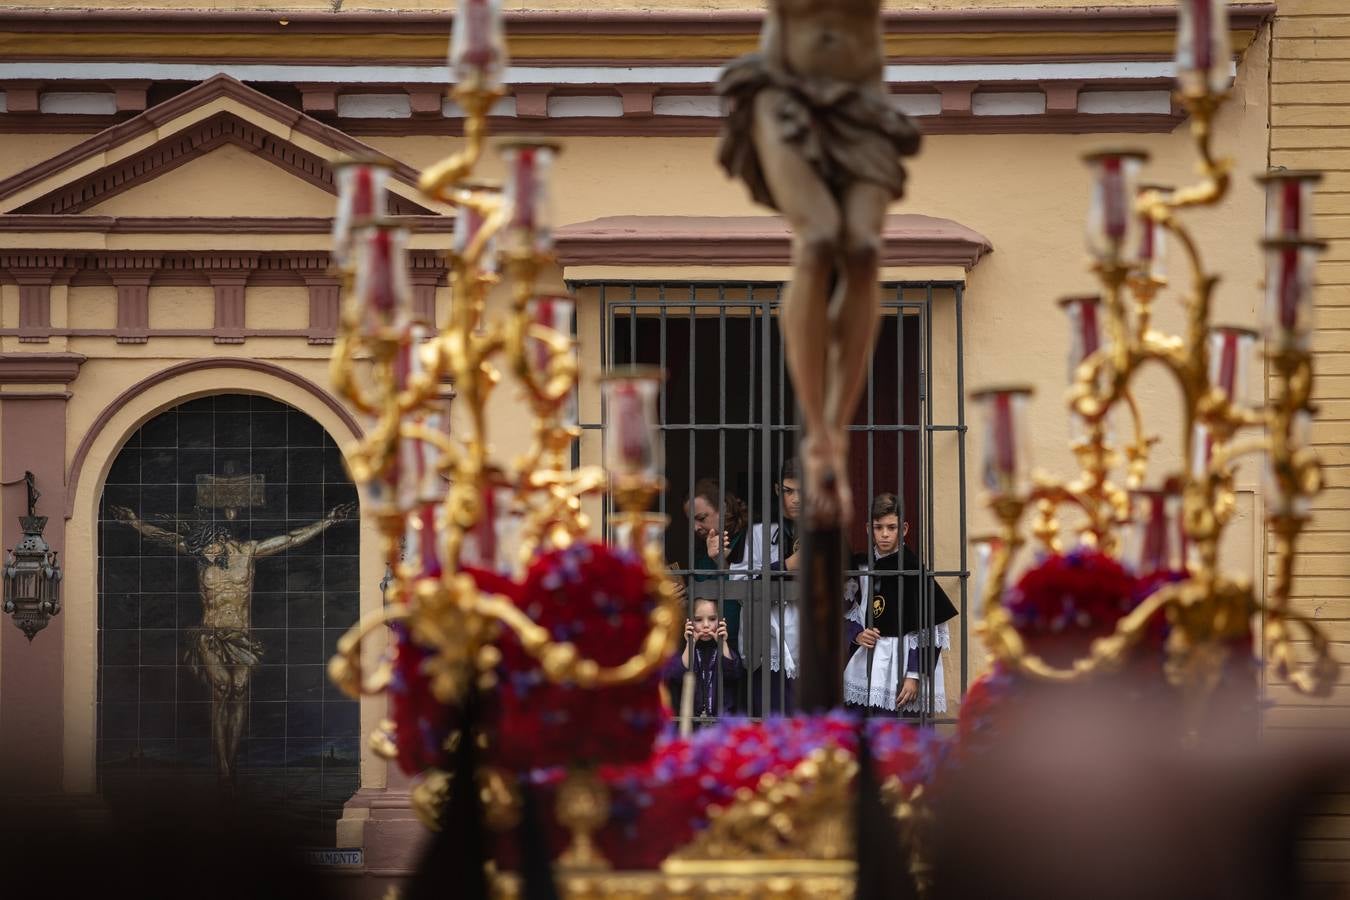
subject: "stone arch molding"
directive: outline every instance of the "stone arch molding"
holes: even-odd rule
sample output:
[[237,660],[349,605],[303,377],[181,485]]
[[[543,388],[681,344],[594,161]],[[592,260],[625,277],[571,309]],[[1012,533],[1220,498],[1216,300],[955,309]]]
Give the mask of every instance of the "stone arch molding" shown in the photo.
[[[77,506],[84,469],[96,445],[104,444],[109,433],[115,438],[114,446],[95,458],[102,460],[95,486],[95,497],[118,447],[147,420],[163,410],[200,396],[225,392],[257,393],[287,403],[315,419],[341,444],[345,438],[358,438],[364,433],[353,415],[331,394],[308,379],[282,366],[246,358],[212,358],[193,360],[165,368],[127,388],[99,413],[84,435],[73,456],[68,476],[66,519],[71,519]],[[250,378],[220,383],[214,372],[209,384],[186,386],[186,391],[176,393],[170,388],[168,401],[136,402],[164,392],[155,389],[172,382],[180,383],[192,374],[213,370],[230,370],[250,373]],[[128,413],[133,418],[128,425],[122,422]],[[295,400],[295,391],[301,392],[300,403]]]
[[[121,446],[141,425],[160,412],[197,397],[226,392],[259,394],[283,402],[316,420],[341,446],[363,435],[359,423],[335,397],[309,379],[278,365],[248,358],[195,359],[164,368],[122,391],[87,427],[68,469],[67,484],[65,575],[66,595],[63,699],[65,708],[64,755],[65,788],[73,792],[94,792],[96,785],[97,590],[98,504],[106,475]],[[363,534],[362,553],[366,552],[366,540]]]

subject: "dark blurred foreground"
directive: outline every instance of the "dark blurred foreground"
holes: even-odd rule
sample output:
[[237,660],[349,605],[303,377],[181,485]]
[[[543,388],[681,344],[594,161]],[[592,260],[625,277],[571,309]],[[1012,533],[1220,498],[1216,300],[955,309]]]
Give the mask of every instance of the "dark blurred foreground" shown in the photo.
[[1312,884],[1298,858],[1308,816],[1318,810],[1327,794],[1350,785],[1350,743],[1343,732],[1259,738],[1255,710],[1213,711],[1202,738],[1177,741],[1181,728],[1174,709],[1120,701],[1118,693],[1085,689],[1051,691],[1019,707],[1001,726],[995,739],[945,787],[935,811],[934,853],[936,897],[1011,900],[1217,898],[1228,900],[1276,900],[1350,896],[1345,885]]
[[304,864],[294,836],[273,827],[265,810],[244,808],[222,799],[221,792],[177,790],[144,796],[134,810],[120,805],[116,813],[92,805],[0,799],[0,865],[12,880],[10,896],[38,896],[56,898],[138,898],[150,900],[315,900],[325,896],[325,889],[316,872]]
[[[1328,735],[1273,746],[1256,738],[1253,716],[1211,722],[1204,741],[1182,748],[1166,723],[1140,705],[1119,704],[1110,693],[1071,691],[1018,705],[983,750],[966,759],[939,791],[930,853],[935,869],[933,898],[996,898],[1000,900],[1224,898],[1230,900],[1274,900],[1350,896],[1341,886],[1305,884],[1297,853],[1305,821],[1326,794],[1350,785],[1350,742]],[[295,838],[276,828],[277,815],[224,802],[221,793],[174,791],[144,796],[135,809],[111,812],[61,803],[23,802],[0,797],[0,862],[17,897],[39,892],[43,897],[135,897],[144,900],[301,900],[337,896],[338,882],[306,866]]]

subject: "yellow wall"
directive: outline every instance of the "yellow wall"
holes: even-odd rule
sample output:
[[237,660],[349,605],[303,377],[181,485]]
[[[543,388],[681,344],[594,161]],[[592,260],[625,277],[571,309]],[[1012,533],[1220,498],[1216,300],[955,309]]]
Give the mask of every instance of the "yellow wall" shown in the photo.
[[[1071,474],[1067,416],[1063,405],[1068,329],[1054,302],[1061,296],[1093,290],[1082,237],[1089,177],[1079,157],[1098,147],[1127,144],[1153,153],[1148,178],[1178,185],[1192,178],[1194,159],[1188,128],[1169,135],[966,135],[929,137],[912,171],[910,196],[895,210],[953,219],[989,237],[996,250],[971,273],[965,300],[966,388],[1011,380],[1031,382],[1039,388],[1031,418],[1038,464],[1057,474]],[[714,166],[714,140],[705,138],[568,138],[558,164],[554,192],[558,223],[580,222],[607,215],[733,216],[765,214]],[[1194,214],[1198,236],[1212,268],[1225,274],[1216,305],[1215,321],[1255,326],[1259,323],[1260,237],[1264,198],[1248,177],[1266,169],[1267,37],[1263,36],[1247,55],[1236,88],[1237,95],[1217,125],[1224,152],[1234,154],[1238,174],[1231,197],[1221,210]],[[1233,526],[1227,548],[1229,565],[1260,580],[1259,472],[1245,469],[1239,474],[1240,520]],[[1146,372],[1137,392],[1164,439],[1153,472],[1158,480],[1177,465],[1180,450],[1177,405],[1168,383]],[[377,147],[420,167],[456,150],[459,142],[441,137],[371,138]],[[959,569],[956,493],[939,490],[938,567]],[[978,432],[973,421],[967,456],[971,534],[989,524],[977,501]],[[956,483],[955,437],[940,434],[935,442],[938,486]],[[955,366],[936,358],[934,402],[951,409],[955,401]],[[510,391],[499,391],[495,403],[496,446],[511,446]],[[934,313],[935,347],[943,348],[942,333],[954,335],[954,309],[938,302]],[[1177,302],[1160,301],[1157,319],[1162,327],[1180,327]],[[595,360],[597,328],[587,329],[585,313],[580,336],[583,354]],[[972,641],[972,676],[982,668],[978,646]],[[1252,390],[1259,396],[1259,373],[1253,365]],[[500,176],[500,168],[489,159],[485,170]],[[677,267],[664,276],[684,278]]]
[[[1329,170],[1316,199],[1316,232],[1332,242],[1320,268],[1314,346],[1317,351],[1315,399],[1321,408],[1312,435],[1325,467],[1327,491],[1314,502],[1314,515],[1296,563],[1292,607],[1315,618],[1328,633],[1340,661],[1350,660],[1350,491],[1350,171],[1350,142],[1346,138],[1350,117],[1350,41],[1350,21],[1340,0],[1282,0],[1274,28],[1276,42],[1273,60],[1270,165]],[[1344,728],[1350,724],[1350,676],[1343,668],[1340,685],[1326,701],[1303,697],[1271,676],[1267,693],[1279,705],[1267,715],[1267,732],[1274,737],[1301,737],[1314,728]],[[1341,795],[1333,795],[1313,821],[1302,849],[1307,869],[1315,879],[1340,882],[1350,880],[1350,806]],[[1298,659],[1309,659],[1308,644],[1298,645]]]

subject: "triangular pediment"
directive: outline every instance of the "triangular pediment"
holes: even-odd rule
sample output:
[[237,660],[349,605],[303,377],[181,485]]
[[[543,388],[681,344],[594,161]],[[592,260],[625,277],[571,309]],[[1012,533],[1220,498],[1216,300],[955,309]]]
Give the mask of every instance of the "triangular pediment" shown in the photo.
[[93,216],[135,217],[140,216],[175,217],[324,217],[333,215],[334,196],[323,187],[268,162],[251,149],[234,142],[226,142],[214,148],[196,154],[186,162],[158,176],[97,200],[78,211]]
[[[53,215],[120,215],[153,207],[160,216],[195,215],[310,216],[331,214],[335,186],[332,164],[345,155],[381,156],[375,149],[227,76],[218,75],[174,98],[98,134],[60,154],[0,182],[0,214]],[[396,162],[388,212],[395,215],[428,215],[437,212],[417,193],[415,169]],[[255,201],[269,197],[287,208],[259,210]]]

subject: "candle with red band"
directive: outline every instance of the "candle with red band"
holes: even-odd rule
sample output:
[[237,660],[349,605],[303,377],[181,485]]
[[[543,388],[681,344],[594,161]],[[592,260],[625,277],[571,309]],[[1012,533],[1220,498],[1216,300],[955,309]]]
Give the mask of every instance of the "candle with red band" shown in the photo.
[[351,260],[353,230],[364,222],[384,214],[389,170],[385,164],[371,161],[349,161],[335,164],[335,179],[338,192],[338,202],[332,230],[334,260],[341,267],[345,267]]
[[1087,243],[1090,252],[1102,263],[1120,263],[1126,247],[1130,246],[1134,234],[1138,229],[1138,218],[1134,211],[1138,175],[1148,156],[1142,152],[1130,150],[1096,152],[1084,158],[1093,172],[1093,188],[1088,220]]
[[[1258,335],[1252,330],[1234,326],[1215,326],[1208,336],[1209,383],[1221,391],[1230,403],[1240,406],[1245,403],[1249,361],[1255,351]],[[1213,452],[1213,436],[1205,425],[1197,423],[1194,431],[1192,470],[1195,477],[1203,477],[1207,471]]]
[[1262,243],[1266,254],[1266,283],[1265,324],[1267,337],[1275,352],[1287,350],[1308,350],[1311,335],[1313,307],[1312,290],[1315,281],[1317,260],[1325,245],[1321,242],[1305,239],[1294,240],[1268,239]]
[[1238,404],[1245,402],[1248,359],[1253,352],[1257,341],[1257,333],[1249,329],[1233,326],[1214,326],[1209,336],[1210,370],[1211,383],[1223,391],[1229,401]]
[[1231,83],[1232,57],[1226,0],[1180,0],[1176,56],[1177,80],[1182,93],[1187,96],[1200,96],[1226,93]]
[[478,90],[496,90],[501,88],[507,61],[507,54],[502,23],[502,0],[460,0],[451,40],[449,55],[449,66],[455,83],[471,85]]
[[1312,238],[1313,193],[1323,177],[1320,172],[1310,171],[1274,170],[1255,179],[1264,187],[1266,194],[1266,218],[1265,235],[1266,239],[1295,241]]
[[[1151,216],[1140,212],[1138,221],[1139,239],[1136,260],[1146,276],[1155,282],[1164,283],[1166,278],[1166,231],[1162,224]],[[1138,189],[1140,196],[1149,193],[1161,194],[1165,199],[1171,195],[1173,188],[1156,185],[1140,185]]]
[[[464,259],[487,222],[486,207],[502,193],[498,183],[483,181],[469,181],[458,184],[458,203],[454,231],[451,243],[453,256]],[[497,272],[496,241],[495,235],[486,241],[477,260],[478,269],[487,275]]]
[[1180,494],[1171,488],[1135,490],[1130,492],[1133,522],[1129,546],[1126,551],[1126,559],[1132,561],[1137,576],[1144,577],[1163,572],[1179,572],[1185,567],[1185,542],[1182,526]]
[[1097,294],[1064,298],[1058,302],[1069,318],[1070,327],[1069,378],[1071,384],[1075,380],[1078,367],[1101,348],[1100,323],[1100,311],[1101,299]]
[[355,297],[361,311],[362,326],[369,335],[406,323],[411,306],[411,287],[407,271],[406,256],[408,233],[402,228],[383,223],[373,223],[358,230],[359,263]]
[[620,478],[656,479],[661,474],[662,456],[659,438],[658,409],[661,381],[658,373],[641,370],[611,374],[602,382],[606,409],[605,461],[611,475]]
[[1030,444],[1024,420],[1026,405],[1031,395],[1031,388],[1021,387],[988,389],[974,392],[971,397],[982,409],[984,426],[984,452],[983,457],[984,485],[994,495],[1021,495],[1029,488],[1030,456]]
[[[575,302],[570,296],[543,296],[531,303],[529,314],[532,322],[550,329],[566,337],[572,337]],[[528,349],[531,367],[540,380],[548,378],[548,367],[552,351],[544,341],[530,338]],[[560,403],[560,423],[565,427],[574,427],[579,420],[577,391],[574,387]],[[575,346],[572,352],[575,360]]]
[[552,249],[552,224],[549,176],[557,148],[554,144],[522,142],[503,146],[502,153],[507,167],[508,177],[504,192],[504,201],[507,212],[505,231],[506,250],[510,253],[546,253]]

